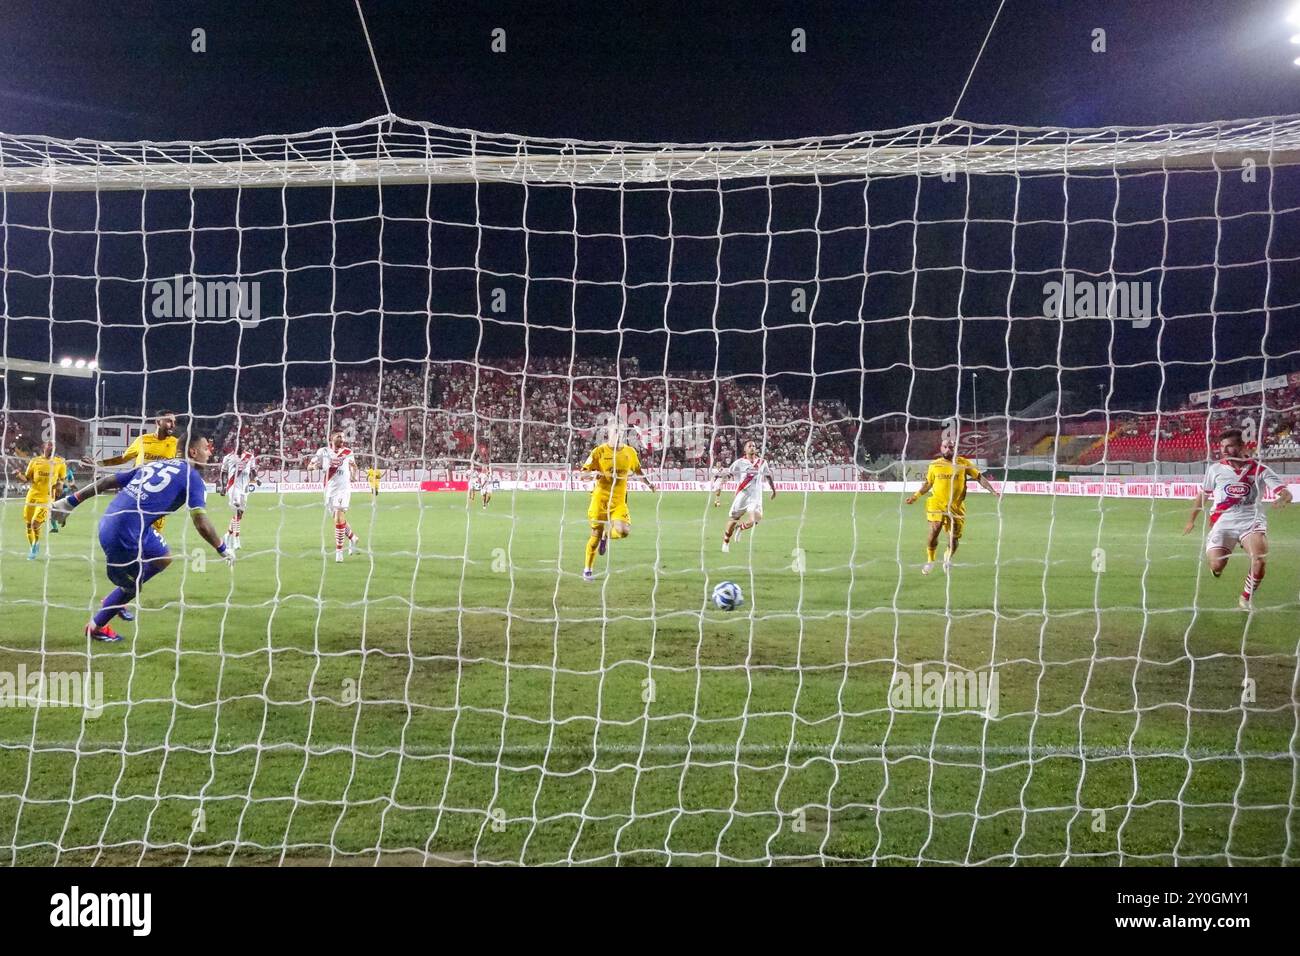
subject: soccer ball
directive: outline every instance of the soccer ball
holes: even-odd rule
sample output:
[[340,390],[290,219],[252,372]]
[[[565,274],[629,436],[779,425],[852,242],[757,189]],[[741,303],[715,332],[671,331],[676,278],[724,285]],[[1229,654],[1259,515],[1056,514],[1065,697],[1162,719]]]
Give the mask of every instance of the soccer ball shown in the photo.
[[740,587],[733,582],[725,581],[717,585],[712,592],[712,600],[716,607],[722,610],[729,611],[734,610],[744,604],[744,598]]

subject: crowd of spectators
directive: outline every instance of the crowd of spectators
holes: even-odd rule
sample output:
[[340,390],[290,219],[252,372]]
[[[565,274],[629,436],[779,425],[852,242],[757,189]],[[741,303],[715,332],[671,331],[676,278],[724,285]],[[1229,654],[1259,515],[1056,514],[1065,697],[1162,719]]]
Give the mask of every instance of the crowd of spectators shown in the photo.
[[1083,465],[1095,464],[1105,458],[1112,461],[1150,461],[1193,462],[1215,457],[1217,435],[1227,428],[1240,428],[1263,459],[1300,457],[1300,382],[1289,382],[1284,386],[1244,395],[1215,397],[1209,402],[1195,402],[1189,397],[1173,409],[1158,414],[1150,413],[1111,420],[1108,434],[1101,428],[1102,435],[1082,453],[1077,463]]
[[289,387],[282,401],[232,412],[219,430],[221,450],[252,449],[269,462],[292,467],[325,442],[329,430],[339,427],[362,461],[377,460],[381,467],[413,466],[438,461],[572,463],[605,438],[606,426],[616,417],[647,464],[654,467],[705,467],[713,460],[730,460],[750,437],[758,441],[763,455],[775,463],[809,467],[851,463],[855,428],[843,403],[790,397],[760,377],[717,379],[701,371],[643,374],[636,359],[606,360],[587,358],[519,357],[482,363],[449,362],[391,368],[339,371],[329,384]]
[[[699,371],[644,372],[637,359],[534,357],[479,362],[447,361],[338,369],[328,383],[289,387],[280,401],[232,410],[217,428],[218,450],[252,449],[268,468],[298,466],[339,427],[363,464],[387,468],[454,468],[471,462],[573,464],[606,436],[606,426],[616,415],[649,468],[690,468],[730,461],[752,437],[772,464],[796,467],[852,465],[861,425],[842,402],[793,396],[763,376],[716,376]],[[1166,412],[1066,420],[1051,425],[1067,440],[1058,451],[1080,466],[1107,461],[1202,461],[1215,455],[1214,437],[1226,427],[1243,427],[1264,459],[1300,459],[1300,376],[1265,392],[1183,402]],[[36,453],[43,433],[40,413],[10,410],[0,427],[0,455],[21,459]],[[1025,453],[1043,439],[1040,427],[1013,429],[1014,451]],[[60,453],[75,458],[86,452],[60,418]],[[911,449],[937,444],[938,431],[925,442],[918,423],[905,430]],[[1006,431],[981,427],[970,432],[970,442],[986,432],[992,446],[1005,447]],[[870,424],[861,439],[864,448],[882,437]]]
[[401,368],[376,372],[341,370],[328,385],[289,387],[282,402],[232,412],[218,429],[222,450],[251,449],[271,466],[292,467],[326,443],[329,431],[339,427],[367,465],[370,459],[381,459],[389,468],[409,459],[412,463],[428,459],[422,454],[427,420],[425,400],[426,380],[423,372]]

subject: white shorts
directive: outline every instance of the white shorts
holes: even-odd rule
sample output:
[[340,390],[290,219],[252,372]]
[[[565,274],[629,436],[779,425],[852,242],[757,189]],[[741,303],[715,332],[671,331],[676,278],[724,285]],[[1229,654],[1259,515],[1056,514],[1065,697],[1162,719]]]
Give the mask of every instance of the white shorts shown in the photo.
[[1206,551],[1223,549],[1230,553],[1234,551],[1242,539],[1255,532],[1267,533],[1267,522],[1263,515],[1243,509],[1241,516],[1226,514],[1212,525],[1206,540]]
[[340,490],[327,490],[325,497],[327,509],[331,511],[344,511],[349,509],[350,505],[351,488]]
[[232,509],[241,511],[246,509],[246,505],[248,497],[246,486],[233,486],[228,493],[228,500]]
[[730,507],[729,516],[733,518],[739,518],[747,512],[753,512],[758,519],[762,517],[763,496],[761,487],[754,489],[746,489],[736,494]]

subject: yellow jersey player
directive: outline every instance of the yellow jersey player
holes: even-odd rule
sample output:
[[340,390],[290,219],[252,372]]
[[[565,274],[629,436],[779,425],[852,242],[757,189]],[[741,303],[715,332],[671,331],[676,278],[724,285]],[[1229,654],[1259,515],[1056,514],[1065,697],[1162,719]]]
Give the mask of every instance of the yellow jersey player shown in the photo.
[[377,497],[379,493],[380,483],[384,472],[373,465],[367,468],[365,474],[371,491],[373,496]]
[[43,446],[41,454],[29,460],[24,471],[13,472],[18,479],[30,484],[26,497],[23,513],[23,520],[26,527],[29,546],[28,560],[33,560],[39,555],[39,543],[42,529],[50,514],[50,505],[59,495],[67,475],[67,467],[63,458],[54,455],[54,444],[47,441]]
[[[101,467],[113,467],[124,464],[129,464],[134,468],[139,468],[151,461],[175,459],[178,453],[178,442],[176,432],[176,417],[173,412],[165,411],[159,413],[156,419],[156,432],[152,434],[142,434],[132,441],[121,455],[96,462],[87,460],[91,464]],[[153,528],[161,534],[166,520],[163,516],[153,523]]]
[[586,545],[583,579],[587,581],[594,580],[594,565],[597,554],[605,554],[608,538],[619,539],[630,535],[630,514],[627,502],[627,484],[630,476],[638,475],[650,491],[654,491],[653,484],[643,475],[639,457],[634,448],[622,442],[619,427],[611,426],[609,442],[596,446],[581,466],[581,471],[595,473],[588,514],[592,533]]
[[968,479],[973,479],[998,498],[999,493],[969,459],[955,454],[956,443],[952,438],[946,437],[941,442],[940,456],[929,465],[923,485],[905,501],[909,506],[928,492],[929,496],[926,506],[926,515],[929,526],[927,542],[927,560],[922,569],[922,574],[929,574],[933,569],[939,535],[945,529],[948,533],[948,546],[943,563],[944,572],[948,572],[964,530],[966,486]]

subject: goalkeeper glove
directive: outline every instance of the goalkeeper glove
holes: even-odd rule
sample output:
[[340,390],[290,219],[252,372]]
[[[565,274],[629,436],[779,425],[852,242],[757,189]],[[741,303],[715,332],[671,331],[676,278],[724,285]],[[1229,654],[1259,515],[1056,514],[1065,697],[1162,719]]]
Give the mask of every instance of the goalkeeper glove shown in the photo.
[[65,497],[55,501],[51,507],[51,523],[60,526],[65,525],[72,511],[80,502],[74,491]]
[[224,542],[217,547],[217,552],[222,558],[228,566],[233,567],[236,559],[234,550],[227,547]]

